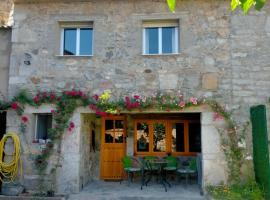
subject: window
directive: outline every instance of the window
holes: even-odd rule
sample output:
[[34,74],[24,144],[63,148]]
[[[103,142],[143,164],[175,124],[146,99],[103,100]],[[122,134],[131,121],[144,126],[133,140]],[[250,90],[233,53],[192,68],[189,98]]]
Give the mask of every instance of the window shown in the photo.
[[170,153],[173,155],[196,155],[196,153],[201,152],[201,126],[199,122],[195,120],[160,120],[147,120],[143,121],[139,120],[135,122],[135,154],[142,155],[158,155],[162,156]]
[[103,142],[108,143],[124,143],[124,120],[120,120],[106,119],[105,122],[105,141]]
[[175,21],[145,21],[143,24],[144,28],[143,29],[143,54],[173,54],[178,53],[178,40],[179,36],[178,31],[178,21],[173,20]]
[[93,55],[93,31],[92,24],[88,22],[89,23],[70,23],[64,22],[66,23],[61,23],[60,25],[62,29],[61,41],[61,50],[60,54],[65,56],[69,55],[78,56],[89,56]]
[[37,114],[36,117],[36,129],[35,133],[36,135],[36,139],[47,140],[49,133],[48,135],[49,129],[53,128],[52,127],[52,115],[50,114]]

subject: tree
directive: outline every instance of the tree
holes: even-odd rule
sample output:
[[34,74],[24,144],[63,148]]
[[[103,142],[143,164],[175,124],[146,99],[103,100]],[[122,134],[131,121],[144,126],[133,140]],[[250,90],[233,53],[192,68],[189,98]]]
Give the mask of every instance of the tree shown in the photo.
[[[258,11],[262,9],[262,8],[265,4],[266,0],[231,0],[231,9],[232,11],[239,7],[241,8],[244,14],[247,14],[249,10],[253,7]],[[176,3],[177,0],[167,0],[167,2],[169,9],[173,12],[175,11]]]

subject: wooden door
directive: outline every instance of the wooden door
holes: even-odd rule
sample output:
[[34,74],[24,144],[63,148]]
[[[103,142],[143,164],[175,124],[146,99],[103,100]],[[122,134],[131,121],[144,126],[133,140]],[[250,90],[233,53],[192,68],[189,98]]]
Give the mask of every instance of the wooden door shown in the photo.
[[126,125],[125,120],[123,116],[115,116],[111,117],[104,117],[102,120],[102,132],[101,155],[101,179],[110,180],[117,180],[122,179],[123,174],[123,168],[121,160],[126,154]]

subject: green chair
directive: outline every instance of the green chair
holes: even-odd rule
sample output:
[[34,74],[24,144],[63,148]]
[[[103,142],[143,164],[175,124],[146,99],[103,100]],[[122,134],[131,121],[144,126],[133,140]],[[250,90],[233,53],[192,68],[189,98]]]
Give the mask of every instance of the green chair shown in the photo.
[[175,171],[177,170],[178,162],[176,157],[172,156],[168,156],[167,158],[166,156],[166,159],[167,163],[165,168],[164,166],[164,170],[167,171]]
[[133,182],[133,178],[135,173],[138,173],[142,171],[142,167],[140,162],[134,157],[129,156],[125,156],[122,158],[122,162],[124,170],[127,173],[128,177],[128,185],[130,185],[130,182]]
[[178,176],[179,174],[179,176],[183,175],[185,176],[186,184],[187,185],[190,175],[195,174],[197,174],[197,164],[196,157],[192,157],[189,162],[187,167],[182,168],[184,167],[183,166],[179,169],[176,170]]

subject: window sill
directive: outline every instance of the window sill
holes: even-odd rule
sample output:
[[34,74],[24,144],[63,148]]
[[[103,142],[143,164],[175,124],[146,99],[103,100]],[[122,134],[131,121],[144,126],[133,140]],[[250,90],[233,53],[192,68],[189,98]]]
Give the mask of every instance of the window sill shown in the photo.
[[90,58],[94,56],[92,55],[55,55],[56,57],[61,58]]
[[177,56],[182,54],[180,53],[173,53],[169,54],[171,53],[167,53],[165,54],[140,54],[143,56]]

